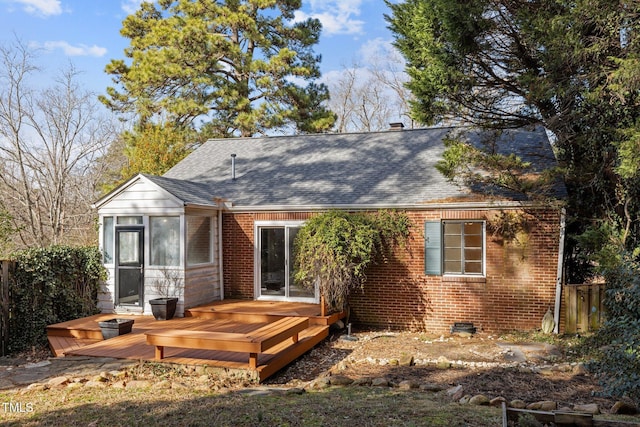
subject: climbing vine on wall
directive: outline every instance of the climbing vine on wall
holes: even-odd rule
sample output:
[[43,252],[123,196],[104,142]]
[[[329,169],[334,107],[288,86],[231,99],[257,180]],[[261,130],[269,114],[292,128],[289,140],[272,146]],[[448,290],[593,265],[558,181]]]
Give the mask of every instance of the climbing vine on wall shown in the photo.
[[337,210],[333,210],[316,216],[307,221],[296,236],[295,265],[296,269],[295,280],[305,286],[311,288],[317,283],[329,311],[339,311],[345,308],[350,290],[362,286],[366,279],[366,270],[368,266],[389,256],[393,248],[402,243],[408,238],[411,225],[410,219],[403,213],[392,211],[380,211],[373,213],[353,213]]

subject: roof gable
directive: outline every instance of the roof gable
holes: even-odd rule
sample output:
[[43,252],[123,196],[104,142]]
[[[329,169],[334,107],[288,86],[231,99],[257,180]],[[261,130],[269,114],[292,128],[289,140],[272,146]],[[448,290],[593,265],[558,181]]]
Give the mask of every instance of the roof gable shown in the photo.
[[124,212],[137,210],[146,211],[153,209],[161,210],[182,208],[186,205],[195,205],[216,207],[217,205],[210,196],[210,190],[201,184],[150,175],[139,174],[121,185],[94,203],[94,208],[105,210]]

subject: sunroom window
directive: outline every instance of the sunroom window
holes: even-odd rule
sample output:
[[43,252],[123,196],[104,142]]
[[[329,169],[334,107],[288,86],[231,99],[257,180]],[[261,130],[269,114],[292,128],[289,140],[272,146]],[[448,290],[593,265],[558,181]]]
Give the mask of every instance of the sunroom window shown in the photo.
[[180,266],[180,217],[166,217],[150,217],[150,221],[151,257],[150,264],[156,266]]
[[210,263],[211,261],[211,217],[187,216],[186,220],[187,228],[187,263],[190,265]]
[[112,264],[114,261],[114,219],[111,215],[107,217],[103,217],[103,260],[105,264]]

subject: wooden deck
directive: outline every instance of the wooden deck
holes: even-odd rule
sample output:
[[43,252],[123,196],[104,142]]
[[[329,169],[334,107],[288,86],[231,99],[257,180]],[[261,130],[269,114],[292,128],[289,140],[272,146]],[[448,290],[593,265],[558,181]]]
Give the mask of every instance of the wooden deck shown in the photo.
[[[155,361],[155,346],[147,344],[145,334],[167,330],[190,331],[187,335],[197,332],[210,332],[248,335],[284,317],[304,317],[309,319],[309,326],[298,334],[297,339],[290,339],[273,346],[258,354],[254,369],[247,364],[248,355],[234,351],[228,351],[166,347],[163,354],[163,362],[193,365],[208,365],[228,369],[251,370],[261,382],[312,348],[328,336],[329,326],[345,315],[320,316],[320,306],[312,304],[247,301],[222,301],[187,310],[184,317],[158,322],[151,316],[108,314],[102,314],[48,326],[47,331],[50,346],[55,356],[75,355]],[[103,341],[98,322],[114,318],[134,319],[133,332]]]

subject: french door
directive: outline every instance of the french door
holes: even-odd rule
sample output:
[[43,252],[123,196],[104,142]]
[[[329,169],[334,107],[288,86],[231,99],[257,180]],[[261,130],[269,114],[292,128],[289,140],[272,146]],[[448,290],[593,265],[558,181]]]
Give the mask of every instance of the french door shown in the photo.
[[317,303],[317,290],[307,288],[296,282],[294,261],[295,249],[295,237],[302,224],[281,224],[268,223],[263,225],[257,224],[256,229],[256,235],[258,242],[256,259],[257,263],[256,274],[256,294],[259,299]]
[[143,299],[144,269],[144,228],[140,226],[126,226],[122,227],[116,227],[115,242],[116,251],[115,256],[116,263],[115,264],[116,305],[134,305],[141,306]]

